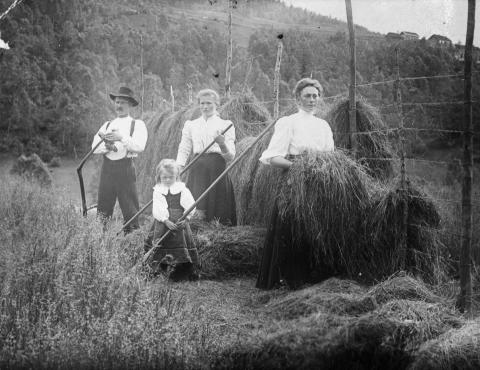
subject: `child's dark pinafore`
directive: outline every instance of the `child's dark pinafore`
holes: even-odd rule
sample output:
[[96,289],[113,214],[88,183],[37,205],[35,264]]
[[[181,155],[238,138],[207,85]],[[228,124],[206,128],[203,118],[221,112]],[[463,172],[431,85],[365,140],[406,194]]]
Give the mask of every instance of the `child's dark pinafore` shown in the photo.
[[[198,266],[198,253],[193,241],[191,230],[187,220],[184,229],[174,231],[170,231],[169,235],[163,240],[161,245],[155,250],[151,264],[154,274],[172,268],[170,275],[170,279],[175,280],[195,279],[197,275],[196,271]],[[182,216],[185,210],[180,203],[181,193],[175,194],[168,192],[165,196],[168,205],[169,217],[170,221],[175,222]],[[156,241],[162,237],[168,229],[164,223],[155,219],[150,232],[149,238],[155,246]]]

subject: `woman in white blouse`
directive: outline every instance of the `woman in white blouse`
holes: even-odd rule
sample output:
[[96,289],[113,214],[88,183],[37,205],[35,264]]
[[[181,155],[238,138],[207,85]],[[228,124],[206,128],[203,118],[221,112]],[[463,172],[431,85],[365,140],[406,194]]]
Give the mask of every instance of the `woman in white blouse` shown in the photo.
[[[233,122],[219,118],[216,108],[219,103],[219,96],[214,90],[206,89],[200,91],[197,95],[197,100],[200,106],[202,115],[197,119],[190,121],[186,121],[182,132],[182,136],[177,155],[177,164],[184,167],[190,155],[195,155],[201,152],[213,141],[215,142],[190,170],[187,186],[191,191],[196,200],[225,169],[227,162],[233,160],[235,153],[235,130],[233,126],[222,136],[221,132]],[[196,217],[208,221],[216,219],[225,224],[236,225],[236,209],[233,188],[230,178],[226,175],[197,206]]]
[[[294,93],[299,111],[292,115],[280,118],[275,126],[275,130],[268,147],[262,154],[260,158],[260,162],[276,167],[288,170],[297,156],[308,150],[321,151],[334,151],[333,133],[328,123],[314,115],[318,104],[323,94],[323,88],[317,80],[305,78],[296,83]],[[277,206],[275,205],[264,244],[263,253],[259,274],[257,280],[257,288],[271,289],[283,279],[292,288],[298,287],[310,279],[308,248],[295,248],[289,220],[279,216]]]

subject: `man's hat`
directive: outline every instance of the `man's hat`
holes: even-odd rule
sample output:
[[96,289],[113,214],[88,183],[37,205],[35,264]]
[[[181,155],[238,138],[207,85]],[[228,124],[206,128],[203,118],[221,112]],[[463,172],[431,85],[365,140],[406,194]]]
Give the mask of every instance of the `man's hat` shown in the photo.
[[133,94],[134,95],[131,89],[127,87],[123,86],[121,87],[120,87],[118,92],[117,94],[111,93],[109,95],[112,100],[115,100],[116,97],[121,97],[126,99],[129,100],[132,106],[136,106],[140,103],[134,98]]

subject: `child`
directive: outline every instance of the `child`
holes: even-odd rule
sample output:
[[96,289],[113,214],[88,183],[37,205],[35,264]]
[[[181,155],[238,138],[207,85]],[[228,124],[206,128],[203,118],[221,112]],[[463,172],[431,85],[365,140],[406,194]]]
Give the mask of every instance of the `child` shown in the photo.
[[152,258],[151,268],[154,274],[160,270],[165,272],[170,270],[169,276],[171,280],[176,281],[187,279],[192,280],[198,279],[197,267],[198,263],[198,253],[194,244],[190,228],[187,220],[194,214],[194,209],[187,217],[185,221],[176,222],[194,203],[193,196],[183,182],[178,181],[179,168],[174,159],[162,159],[156,169],[155,179],[156,183],[153,189],[153,212],[154,222],[145,246],[145,253],[152,247],[148,239],[153,240],[153,246],[170,229],[169,234],[156,249]]

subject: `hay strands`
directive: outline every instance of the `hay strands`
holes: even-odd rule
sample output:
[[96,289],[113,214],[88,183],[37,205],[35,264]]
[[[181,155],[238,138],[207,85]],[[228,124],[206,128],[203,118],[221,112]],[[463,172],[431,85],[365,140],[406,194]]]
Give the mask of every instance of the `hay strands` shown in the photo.
[[[224,178],[230,171],[249,151],[252,148],[261,140],[263,136],[267,134],[270,130],[275,125],[277,121],[275,120],[270,123],[256,138],[240,155],[236,157],[233,161],[217,178],[198,198],[192,206],[185,211],[183,215],[179,218],[177,222],[183,221],[195,208],[200,201],[205,198],[208,193],[216,186],[218,182]],[[167,231],[144,256],[143,263],[145,263],[156,249],[166,237],[170,234],[170,230]]]
[[[122,226],[122,228],[117,234],[117,235],[120,233],[128,226],[142,213],[153,203],[153,199],[146,204]],[[204,154],[205,154],[208,149],[215,144],[215,140],[214,140],[201,152],[184,168],[180,174],[180,176],[182,175],[193,166],[194,163]],[[224,135],[232,126],[233,128],[233,123],[226,128],[222,131],[220,135]]]

